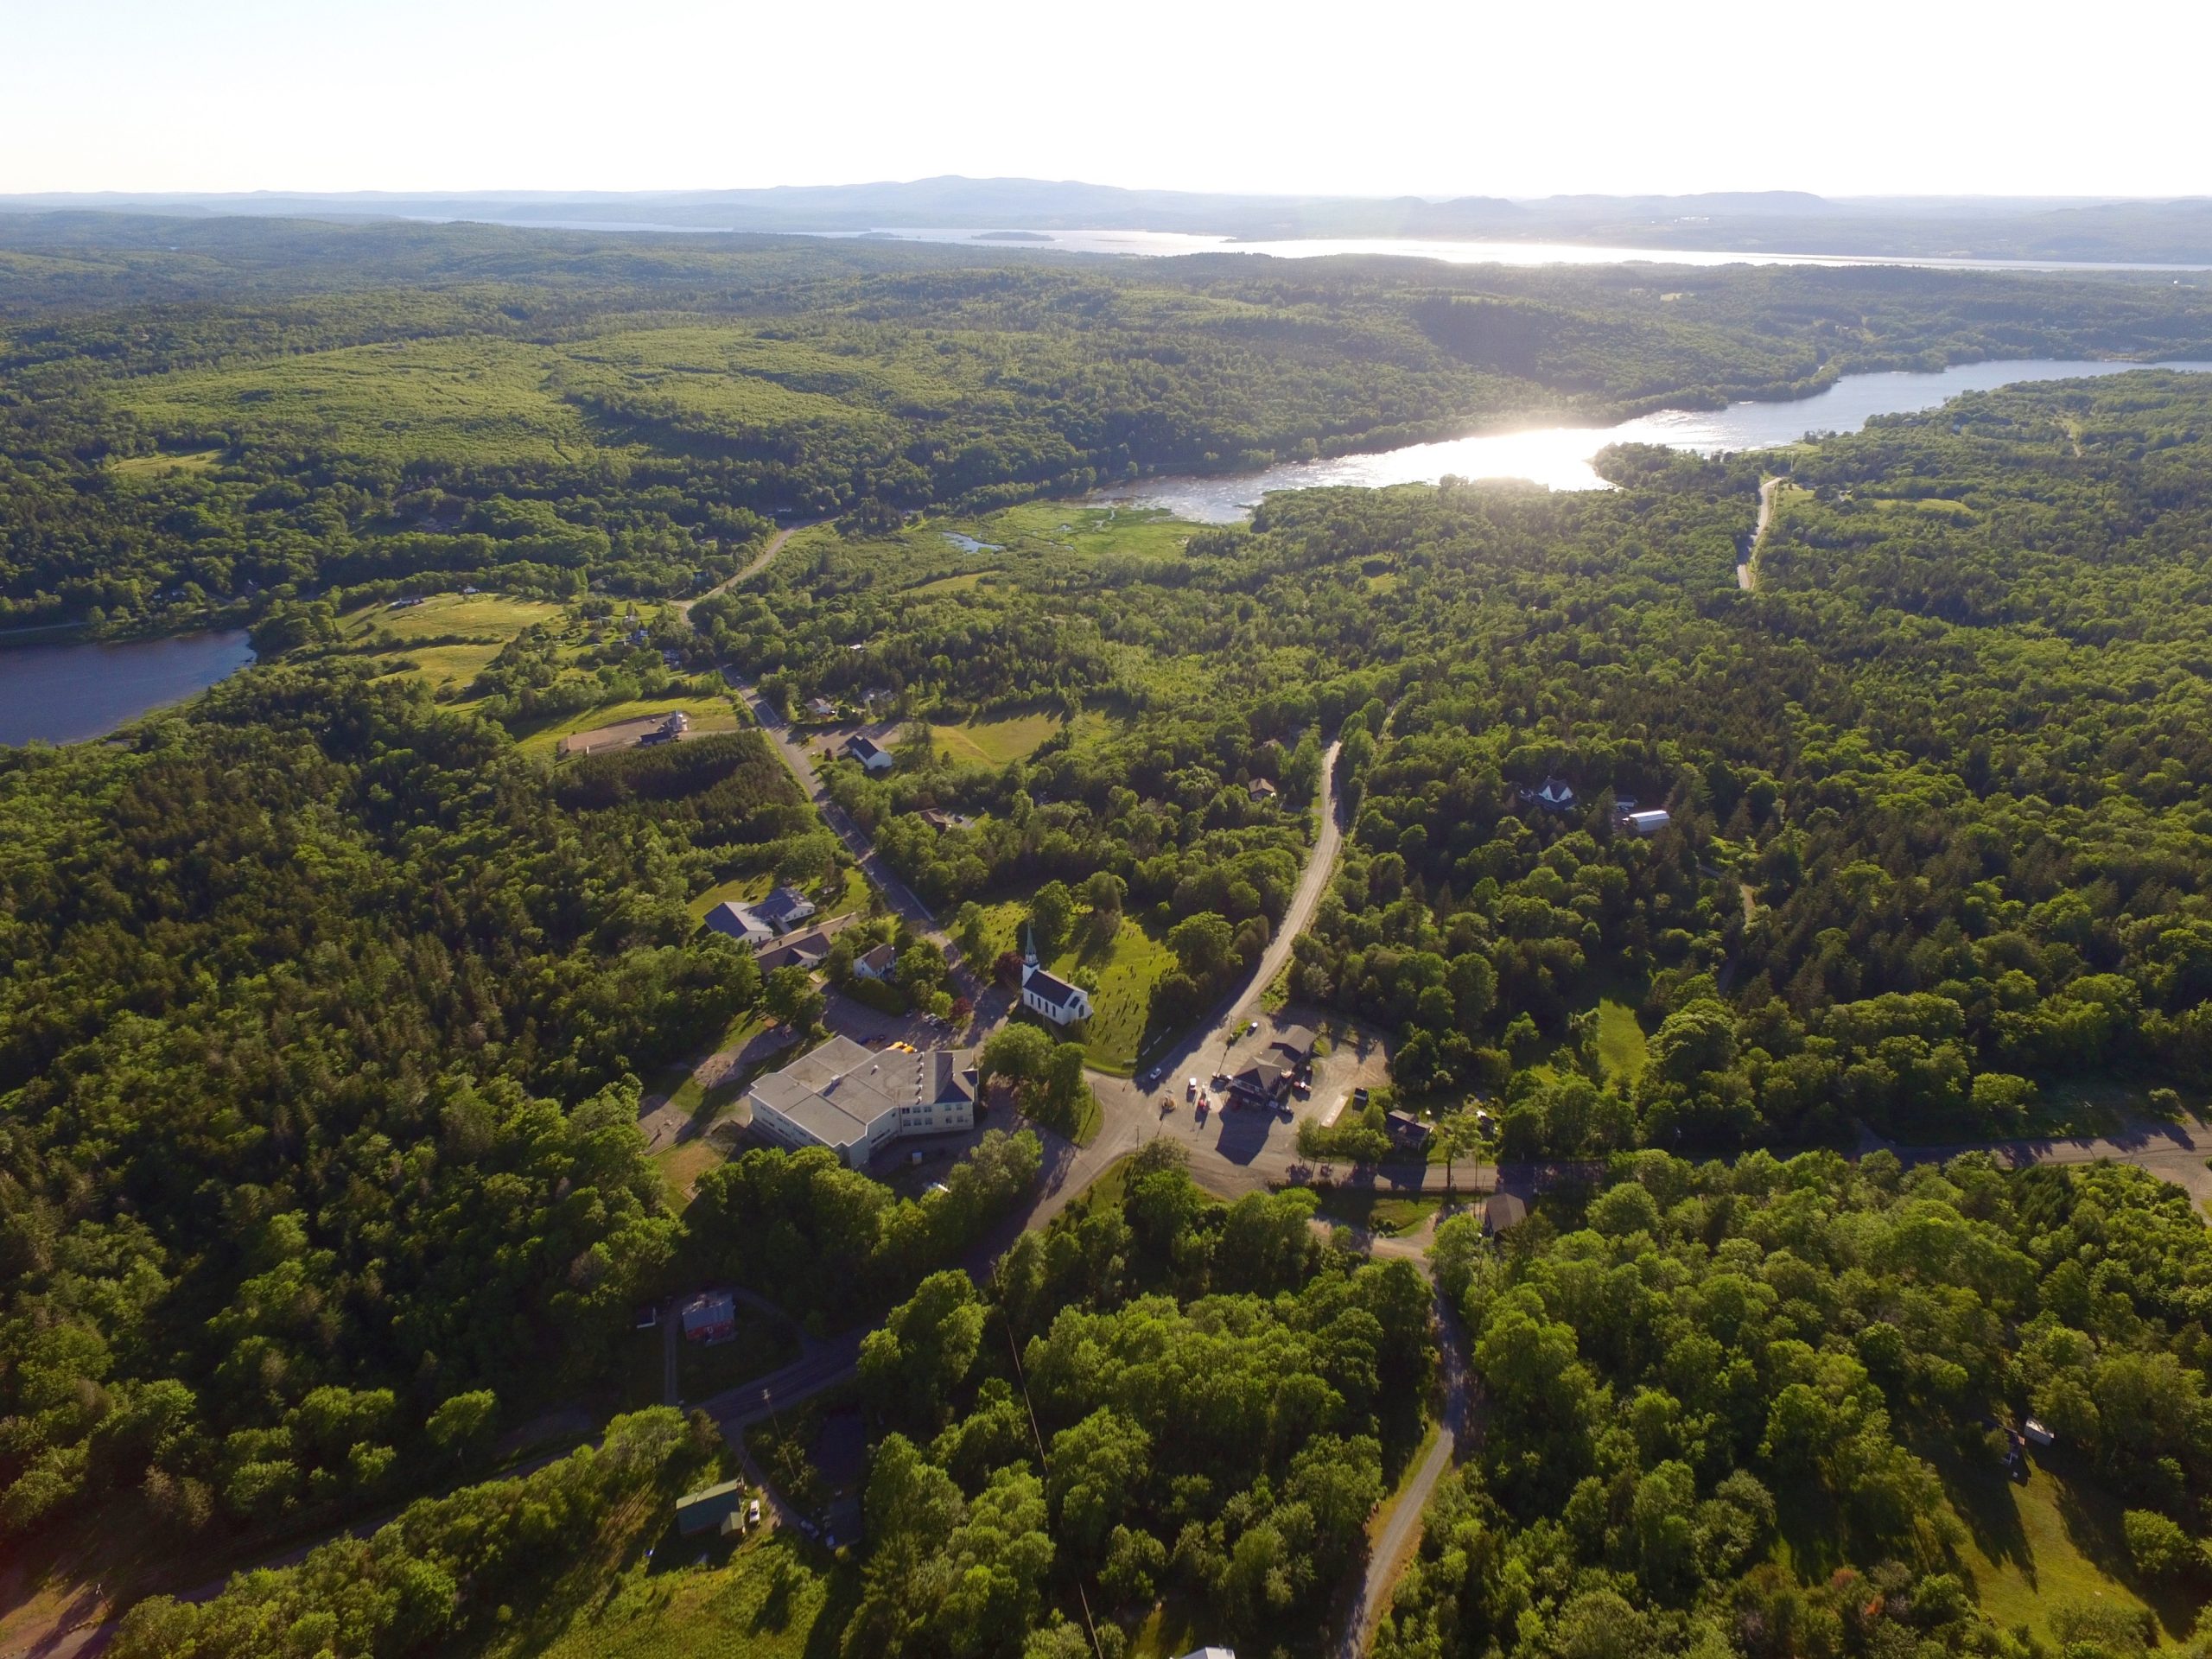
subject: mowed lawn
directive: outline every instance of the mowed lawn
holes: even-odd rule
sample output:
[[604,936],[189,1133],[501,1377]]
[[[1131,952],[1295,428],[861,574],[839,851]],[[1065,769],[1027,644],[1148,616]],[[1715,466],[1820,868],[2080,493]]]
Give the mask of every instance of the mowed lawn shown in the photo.
[[[2120,1500],[2088,1482],[2063,1479],[2042,1463],[2032,1464],[2027,1481],[2014,1482],[1993,1467],[1966,1468],[1955,1459],[1936,1460],[1953,1508],[1967,1534],[1959,1555],[1985,1614],[2003,1629],[2024,1624],[2047,1641],[2054,1639],[2047,1620],[2053,1609],[2070,1602],[2098,1602],[2133,1611],[2145,1608],[2145,1599],[2117,1576],[2126,1559]],[[2189,1630],[2196,1598],[2161,1596],[2153,1609],[2171,1635]]]
[[[1135,1071],[1144,1038],[1154,986],[1175,966],[1176,957],[1165,943],[1125,915],[1109,941],[1099,943],[1089,912],[1078,910],[1068,945],[1044,964],[1053,974],[1089,988],[1095,1012],[1083,1036],[1089,1064],[1100,1071],[1127,1077]],[[988,949],[983,958],[986,965],[1007,950],[1020,950],[1021,929],[1028,910],[1027,900],[1013,900],[984,906]]]
[[1040,712],[1011,717],[969,722],[959,726],[931,726],[932,742],[940,753],[949,751],[957,763],[1001,766],[1011,760],[1026,759],[1042,743],[1058,733],[1063,722],[1058,715]]
[[[605,1596],[593,1597],[548,1644],[529,1649],[495,1648],[494,1653],[540,1652],[548,1659],[782,1659],[835,1653],[859,1595],[859,1569],[850,1566],[817,1567],[810,1548],[785,1534],[769,1534],[741,1547],[720,1567],[681,1566],[665,1572],[632,1567]],[[695,1551],[671,1552],[688,1561]]]
[[677,696],[616,702],[566,715],[521,737],[518,745],[524,752],[547,753],[555,749],[562,737],[651,715],[660,715],[680,711],[688,715],[693,731],[734,731],[742,725],[733,697],[717,694],[707,696]]

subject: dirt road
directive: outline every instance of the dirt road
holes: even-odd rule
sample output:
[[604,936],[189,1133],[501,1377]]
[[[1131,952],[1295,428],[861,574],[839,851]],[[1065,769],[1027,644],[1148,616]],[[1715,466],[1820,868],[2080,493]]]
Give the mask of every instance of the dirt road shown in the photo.
[[1753,537],[1745,558],[1736,567],[1739,588],[1745,591],[1755,591],[1758,579],[1757,563],[1761,545],[1768,531],[1778,488],[1784,480],[1779,477],[1769,477],[1762,480],[1758,493],[1759,505]]

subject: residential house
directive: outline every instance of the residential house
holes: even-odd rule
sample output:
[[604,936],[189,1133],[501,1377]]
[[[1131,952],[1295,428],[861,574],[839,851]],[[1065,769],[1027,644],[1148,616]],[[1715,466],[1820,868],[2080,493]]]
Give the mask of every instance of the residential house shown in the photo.
[[1525,1200],[1512,1193],[1498,1192],[1491,1195],[1484,1200],[1482,1209],[1482,1231],[1491,1235],[1502,1234],[1526,1219],[1528,1211]]
[[683,1305],[679,1318],[681,1334],[689,1341],[708,1343],[728,1340],[735,1335],[735,1299],[728,1290],[709,1290],[692,1296]]
[[940,832],[970,830],[976,820],[966,815],[935,808],[922,810],[918,815],[926,824]]
[[689,1536],[721,1529],[731,1516],[741,1514],[747,1498],[747,1489],[742,1480],[734,1479],[681,1497],[675,1506],[679,1535]]
[[1277,798],[1279,791],[1275,785],[1269,779],[1263,778],[1251,779],[1248,785],[1248,798],[1255,803],[1271,801]]
[[1624,810],[1616,814],[1616,828],[1642,838],[1654,836],[1670,826],[1671,815],[1662,808],[1640,810]]
[[805,706],[807,713],[814,718],[820,721],[834,720],[838,714],[837,705],[826,697],[817,696],[810,699]]
[[856,735],[847,741],[845,753],[858,761],[865,770],[872,772],[887,771],[893,766],[893,755],[865,735]]
[[704,919],[706,926],[750,948],[756,950],[776,938],[776,930],[767,925],[751,907],[726,900],[710,909]]
[[893,944],[880,943],[861,955],[855,957],[852,963],[852,972],[862,978],[879,982],[887,982],[893,977],[897,960],[897,952]]
[[1406,1145],[1417,1147],[1426,1145],[1433,1133],[1433,1127],[1408,1113],[1394,1110],[1386,1114],[1386,1127],[1392,1138]]
[[1042,969],[1033,943],[1033,929],[1027,931],[1021,987],[1022,1005],[1052,1024],[1065,1027],[1089,1019],[1093,1012],[1089,994],[1081,988],[1062,980]]
[[753,907],[760,918],[779,934],[816,915],[817,906],[797,889],[789,886],[782,886],[776,888]]
[[788,936],[758,951],[757,962],[763,975],[785,966],[798,966],[812,971],[819,969],[828,956],[834,935],[826,925]]
[[1576,803],[1575,791],[1567,780],[1548,775],[1541,785],[1533,789],[1524,788],[1518,791],[1520,798],[1546,810],[1561,811],[1570,810]]
[[904,1135],[963,1131],[973,1127],[976,1100],[976,1067],[974,1050],[888,1051],[873,1052],[845,1037],[834,1037],[789,1065],[755,1082],[747,1095],[753,1125],[766,1137],[788,1147],[829,1147],[849,1167],[861,1168],[876,1152]]

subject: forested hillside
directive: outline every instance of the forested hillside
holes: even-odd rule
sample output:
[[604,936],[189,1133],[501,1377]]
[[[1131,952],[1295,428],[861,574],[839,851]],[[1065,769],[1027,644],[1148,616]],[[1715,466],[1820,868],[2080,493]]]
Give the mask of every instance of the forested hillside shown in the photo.
[[[1299,941],[1291,989],[1408,1034],[1394,1069],[1414,1095],[1510,1089],[1508,1154],[1831,1140],[1857,1120],[1886,1134],[1961,1140],[2032,1127],[2044,1088],[2132,1069],[2149,1086],[2201,1087],[2212,1075],[2212,962],[2205,579],[2209,396],[2198,376],[2146,375],[1981,395],[1760,462],[1614,452],[1618,491],[1558,494],[1499,486],[1305,492],[1271,499],[1249,529],[1194,531],[1034,508],[981,521],[974,551],[924,529],[869,543],[829,537],[701,612],[720,645],[786,701],[874,683],[933,722],[1039,699],[1067,713],[1065,731],[1018,765],[989,769],[916,742],[884,779],[840,768],[834,787],[922,890],[947,903],[1017,882],[1113,874],[1167,926],[1192,911],[1270,916],[1263,880],[1242,896],[1206,886],[1204,849],[1247,847],[1285,808],[1247,798],[1248,779],[1281,779],[1303,800],[1322,734],[1344,729],[1355,835],[1312,931]],[[1587,1012],[1600,989],[1630,984],[1656,1030],[1649,1067],[1604,1089]],[[1754,594],[1736,588],[1762,465],[1790,471]],[[1669,809],[1673,827],[1651,841],[1615,830],[1619,798]],[[1535,807],[1522,793],[1556,774],[1580,791],[1569,812]],[[978,814],[973,827],[940,834],[914,815],[931,805]]]
[[877,525],[931,503],[991,505],[1166,469],[1217,471],[1432,437],[1512,416],[1602,418],[1654,407],[1808,394],[1846,372],[2023,355],[2212,356],[2212,312],[2199,290],[2146,282],[1897,270],[1477,269],[1393,260],[1127,262],[991,251],[715,237],[682,239],[427,226],[168,221],[64,214],[0,217],[0,623],[172,629],[378,581],[543,594],[686,594],[729,573],[774,514],[850,513]]
[[757,836],[804,810],[787,777],[753,735],[686,744],[690,822],[638,802],[571,812],[494,727],[436,711],[400,684],[276,671],[252,674],[130,746],[0,753],[0,1185],[2,1529],[17,1537],[88,1501],[182,1532],[265,1521],[414,1484],[401,1452],[461,1455],[555,1389],[588,1377],[681,1238],[634,1126],[640,1073],[718,1033],[760,991],[753,963],[717,935],[696,936],[684,905],[741,824]]

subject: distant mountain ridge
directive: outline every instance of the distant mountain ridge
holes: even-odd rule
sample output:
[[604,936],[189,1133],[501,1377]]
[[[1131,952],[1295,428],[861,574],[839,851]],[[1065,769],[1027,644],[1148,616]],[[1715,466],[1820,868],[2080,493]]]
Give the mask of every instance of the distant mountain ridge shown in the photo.
[[1367,238],[1580,241],[1662,251],[1671,247],[1922,258],[1931,256],[2212,264],[2212,197],[2158,200],[2107,198],[1832,198],[1788,189],[1659,195],[1572,194],[1524,200],[1476,195],[1440,200],[1414,196],[1269,195],[1128,188],[1071,181],[943,176],[909,181],[744,189],[623,192],[595,191],[130,193],[0,196],[0,212],[113,211],[181,215],[471,220],[524,227],[774,233],[923,230],[1029,232],[1139,230],[1221,235],[1239,239]]

